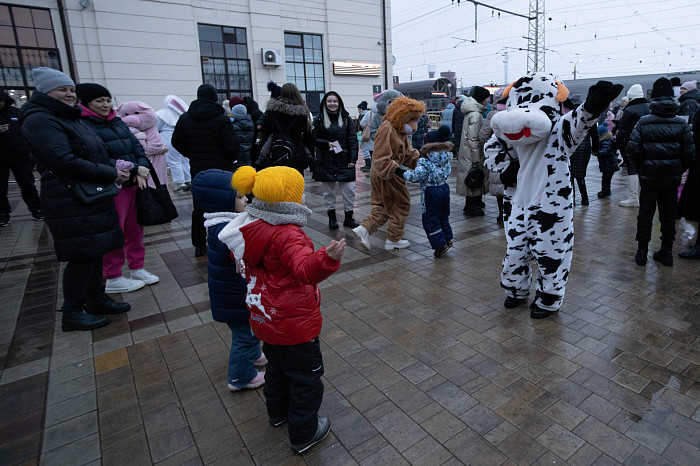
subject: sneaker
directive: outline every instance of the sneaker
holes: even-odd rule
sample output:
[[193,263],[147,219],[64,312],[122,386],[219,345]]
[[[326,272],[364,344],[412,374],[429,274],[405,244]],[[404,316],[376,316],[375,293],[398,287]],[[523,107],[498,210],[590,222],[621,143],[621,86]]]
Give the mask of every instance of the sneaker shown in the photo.
[[11,224],[11,219],[9,214],[0,214],[0,227],[2,227],[7,226],[10,222]]
[[352,230],[353,232],[361,242],[365,249],[369,251],[371,246],[369,240],[369,234],[366,228],[361,225]]
[[601,191],[597,193],[597,197],[601,199],[608,198],[611,194],[611,192]]
[[637,265],[642,266],[646,265],[647,261],[648,250],[644,250],[638,249],[635,255],[635,259],[634,259]]
[[401,239],[397,241],[392,241],[387,239],[385,242],[385,250],[404,249],[409,247],[410,245],[410,241]]
[[185,189],[187,186],[183,183],[179,184],[178,184],[173,188],[173,192],[177,192],[185,190]]
[[107,293],[123,293],[132,292],[140,289],[145,286],[145,282],[141,280],[137,280],[121,276],[121,277],[109,279],[106,280],[105,291]]
[[44,220],[44,216],[42,210],[38,209],[31,213],[33,219],[38,221],[42,221]]
[[551,311],[540,308],[534,301],[530,304],[531,315],[529,316],[533,319],[540,319],[545,318],[558,311]]
[[673,256],[671,250],[667,250],[662,248],[653,253],[652,257],[654,261],[661,262],[662,265],[669,267],[673,266]]
[[450,245],[449,244],[445,244],[445,245],[439,248],[434,251],[434,257],[438,258],[445,254],[450,247]]
[[255,389],[265,384],[265,371],[259,371],[257,375],[246,385],[242,387],[237,387],[229,383],[228,385],[228,389],[233,392],[234,391],[239,391],[245,389]]
[[264,353],[261,352],[261,354],[259,358],[254,361],[254,365],[259,367],[260,366],[265,366],[268,362],[268,361]]
[[330,420],[326,417],[322,417],[318,419],[318,423],[317,430],[315,434],[308,442],[301,444],[292,444],[291,447],[295,452],[299,454],[303,453],[315,445],[319,443],[327,436],[330,431]]
[[143,281],[147,285],[151,285],[159,282],[159,277],[152,274],[142,268],[143,269],[131,270],[131,279]]
[[185,182],[185,188],[183,188],[183,192],[187,192],[191,191],[191,182]]
[[516,308],[517,307],[522,303],[526,301],[526,299],[521,299],[509,296],[505,299],[504,303],[504,307],[510,309]]

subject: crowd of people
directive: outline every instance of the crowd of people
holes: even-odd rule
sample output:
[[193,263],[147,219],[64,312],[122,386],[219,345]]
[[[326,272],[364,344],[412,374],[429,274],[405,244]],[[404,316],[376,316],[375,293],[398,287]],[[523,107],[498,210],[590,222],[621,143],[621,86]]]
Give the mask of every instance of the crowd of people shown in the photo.
[[[140,101],[127,102],[114,109],[110,91],[97,83],[76,83],[63,72],[44,67],[31,70],[36,90],[21,111],[7,94],[0,91],[0,227],[10,223],[7,183],[11,170],[33,218],[48,223],[58,260],[64,262],[62,330],[91,330],[109,324],[105,315],[129,312],[131,305],[113,299],[108,294],[131,292],[159,282],[159,277],[145,270],[141,191],[169,183],[165,167],[170,169],[173,193],[192,193],[191,241],[196,258],[206,256],[211,309],[215,320],[228,324],[232,334],[227,384],[231,391],[264,387],[270,424],[278,426],[288,421],[291,447],[300,454],[322,440],[331,428],[329,419],[317,417],[323,393],[323,365],[318,338],[321,324],[318,284],[338,269],[346,246],[344,238],[316,251],[302,229],[312,212],[304,205],[305,170],[321,185],[329,230],[340,229],[336,191],[341,192],[343,222],[369,251],[371,236],[386,223],[385,250],[410,248],[403,230],[412,205],[406,182],[419,184],[422,224],[436,259],[443,256],[455,242],[451,226],[449,177],[456,171],[456,196],[463,196],[465,218],[484,217],[485,194],[495,196],[498,207],[497,223],[506,229],[507,246],[500,283],[506,291],[505,308],[514,308],[525,302],[531,290],[530,261],[538,262],[540,277],[530,309],[532,318],[546,318],[561,307],[573,248],[573,207],[578,189],[581,206],[590,205],[585,179],[591,155],[598,159],[602,189],[596,196],[603,202],[611,196],[611,180],[621,166],[626,169],[628,196],[618,205],[638,208],[635,263],[646,265],[653,217],[658,206],[662,244],[652,259],[671,267],[677,220],[699,221],[700,176],[694,148],[700,140],[700,93],[694,81],[683,83],[658,79],[647,100],[641,85],[633,84],[617,102],[622,86],[601,81],[584,96],[573,94],[551,76],[525,77],[493,94],[478,85],[445,107],[438,128],[430,128],[424,104],[390,89],[358,104],[355,119],[336,91],[326,92],[314,117],[294,84],[269,83],[270,98],[262,111],[251,97],[232,96],[221,106],[215,87],[203,83],[190,105],[175,95],[166,96],[159,111]],[[355,181],[363,171],[370,180],[370,212],[363,220],[355,220]],[[698,243],[678,255],[683,258],[700,259]],[[40,195],[34,185],[34,165],[41,175]]]

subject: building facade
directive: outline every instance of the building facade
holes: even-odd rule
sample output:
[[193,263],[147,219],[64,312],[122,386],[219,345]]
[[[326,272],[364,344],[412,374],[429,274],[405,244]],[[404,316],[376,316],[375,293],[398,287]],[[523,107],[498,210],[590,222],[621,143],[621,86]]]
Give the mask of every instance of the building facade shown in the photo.
[[215,85],[221,102],[233,95],[253,97],[263,108],[269,97],[267,81],[296,83],[312,111],[316,109],[323,94],[330,90],[338,91],[351,113],[361,100],[370,101],[372,94],[391,86],[391,45],[389,0],[16,0],[0,3],[0,87],[13,95],[19,103],[24,103],[33,90],[30,70],[38,66],[49,66],[66,72],[77,82],[96,82],[108,87],[117,103],[139,99],[159,110],[166,94],[175,94],[187,101],[193,100],[198,86],[203,82]]

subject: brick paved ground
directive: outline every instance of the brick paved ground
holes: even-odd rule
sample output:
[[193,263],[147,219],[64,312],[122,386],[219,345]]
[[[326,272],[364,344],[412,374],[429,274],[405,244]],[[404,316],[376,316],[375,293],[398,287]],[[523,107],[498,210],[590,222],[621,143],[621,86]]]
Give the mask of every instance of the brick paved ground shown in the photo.
[[[333,238],[348,237],[349,246],[340,271],[322,284],[324,325],[321,337],[326,369],[322,414],[331,417],[331,436],[301,458],[290,451],[285,428],[275,429],[268,425],[262,390],[231,393],[225,390],[229,329],[210,320],[205,260],[194,258],[188,232],[191,197],[186,194],[173,195],[182,216],[170,225],[146,229],[147,268],[161,277],[161,283],[121,297],[134,306],[128,314],[112,317],[111,325],[93,332],[62,333],[55,309],[60,303],[60,268],[53,255],[50,235],[43,223],[32,222],[14,184],[11,189],[14,222],[0,233],[0,464],[235,464],[614,464],[700,464],[700,262],[677,261],[671,269],[652,263],[640,268],[633,263],[636,211],[616,206],[624,194],[621,177],[615,177],[612,200],[598,201],[599,175],[594,161],[589,171],[590,207],[576,206],[576,243],[573,267],[564,305],[558,316],[533,322],[524,308],[505,310],[498,278],[505,240],[496,222],[496,201],[487,195],[487,216],[466,221],[461,212],[461,198],[454,196],[452,222],[457,242],[445,257],[435,261],[421,227],[417,188],[412,188],[414,207],[406,232],[413,245],[408,251],[383,251],[383,231],[372,237],[372,253],[363,252],[349,230],[328,231],[319,185],[307,179],[307,202],[314,212],[306,231],[319,248]],[[368,179],[358,171],[357,219],[368,212]]]

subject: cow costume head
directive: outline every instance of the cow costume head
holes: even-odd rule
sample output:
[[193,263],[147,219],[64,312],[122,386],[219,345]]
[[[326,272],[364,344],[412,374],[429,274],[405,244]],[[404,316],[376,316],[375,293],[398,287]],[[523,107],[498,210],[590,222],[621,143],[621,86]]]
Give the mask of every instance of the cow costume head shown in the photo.
[[514,146],[521,146],[531,144],[548,137],[554,125],[559,119],[562,114],[562,107],[567,98],[569,93],[568,89],[551,74],[538,72],[523,77],[506,87],[503,93],[503,98],[507,98],[506,111],[499,112],[493,115],[491,125],[496,136]]

